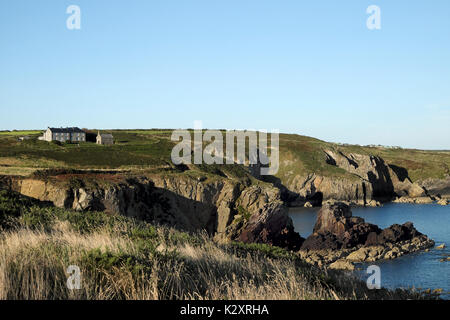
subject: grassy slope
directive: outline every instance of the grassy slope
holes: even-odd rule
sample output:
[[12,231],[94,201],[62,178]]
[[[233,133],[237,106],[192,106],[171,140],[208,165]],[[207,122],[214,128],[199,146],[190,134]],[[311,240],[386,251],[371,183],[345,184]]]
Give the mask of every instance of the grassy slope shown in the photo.
[[[132,220],[125,217],[93,212],[74,212],[47,206],[19,195],[0,190],[0,227],[5,228],[0,234],[0,299],[410,299],[433,298],[409,291],[368,290],[363,282],[350,278],[342,272],[321,270],[306,264],[296,255],[279,248],[263,245],[235,243],[221,245],[213,242],[205,234],[189,234]],[[67,275],[66,270],[69,265],[76,265],[81,269],[82,281],[80,290],[68,290],[66,286]]]
[[32,166],[41,168],[50,167],[95,168],[114,168],[138,166],[156,166],[165,164],[169,159],[172,143],[167,139],[165,135],[161,138],[159,134],[145,135],[118,131],[113,133],[117,143],[113,146],[100,146],[93,143],[69,144],[59,145],[33,139],[21,142],[14,137],[5,135],[0,136],[0,154],[3,159],[3,164],[7,164],[12,161],[14,166],[21,167],[28,167],[32,161]]
[[[0,174],[15,174],[26,175],[38,168],[114,169],[160,168],[170,166],[170,154],[174,143],[170,140],[171,130],[154,129],[156,130],[111,130],[117,143],[113,146],[99,146],[92,143],[70,144],[58,145],[36,140],[39,133],[35,132],[31,135],[34,139],[21,142],[17,141],[17,135],[27,134],[31,132],[0,132]],[[280,134],[280,170],[278,175],[284,182],[298,174],[304,175],[314,172],[321,175],[350,179],[356,178],[343,170],[325,163],[323,149],[331,149],[340,150],[346,153],[352,152],[356,153],[377,155],[383,157],[388,163],[407,168],[413,181],[429,178],[442,178],[450,173],[450,152],[440,151],[426,151],[407,149],[397,149],[375,148],[356,146],[341,146],[305,136],[289,134]]]

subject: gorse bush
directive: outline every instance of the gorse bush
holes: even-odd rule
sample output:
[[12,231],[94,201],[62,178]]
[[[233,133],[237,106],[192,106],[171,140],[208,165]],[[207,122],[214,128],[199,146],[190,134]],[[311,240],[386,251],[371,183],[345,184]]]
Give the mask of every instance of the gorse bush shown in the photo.
[[77,211],[59,210],[55,210],[54,214],[57,218],[62,221],[68,221],[73,229],[74,230],[81,233],[88,233],[93,231],[101,227],[104,228],[112,228],[123,223],[128,222],[126,218],[122,216],[106,214],[102,212],[93,211],[83,212]]
[[49,231],[53,225],[56,219],[55,209],[50,207],[44,208],[37,206],[32,206],[25,210],[18,220],[19,224],[21,224],[29,228],[34,229],[43,229]]
[[129,254],[121,253],[123,252],[116,253],[108,251],[104,252],[97,248],[85,252],[81,259],[81,265],[85,267],[90,271],[98,270],[106,272],[109,272],[115,268],[128,271],[132,273],[133,275],[137,275],[143,272],[151,272],[152,268],[152,259],[139,259],[135,256]]
[[34,206],[38,204],[39,202],[30,198],[24,197],[16,193],[6,190],[0,189],[0,229],[6,228],[10,226],[12,222],[12,219],[17,218],[29,210],[29,208]]
[[234,242],[229,245],[239,254],[240,253],[244,255],[251,253],[256,255],[260,255],[265,256],[272,258],[295,258],[295,254],[282,248],[265,244],[253,243],[248,244],[240,242]]

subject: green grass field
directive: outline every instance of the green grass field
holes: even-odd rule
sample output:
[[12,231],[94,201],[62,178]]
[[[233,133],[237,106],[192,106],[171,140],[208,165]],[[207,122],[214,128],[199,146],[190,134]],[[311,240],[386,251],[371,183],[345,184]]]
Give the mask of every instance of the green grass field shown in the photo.
[[[170,140],[172,129],[153,129],[149,130],[140,129],[128,130],[106,130],[115,136],[115,146],[101,146],[91,142],[76,144],[64,144],[60,145],[37,140],[41,132],[37,131],[24,131],[0,132],[0,174],[11,174],[26,175],[38,169],[55,168],[96,169],[122,169],[127,170],[166,167],[171,165],[170,154],[175,143]],[[429,178],[442,178],[450,174],[450,151],[428,151],[408,149],[395,149],[333,144],[309,137],[291,134],[280,134],[280,169],[278,175],[283,181],[287,181],[290,177],[312,173],[340,178],[355,179],[355,177],[341,169],[326,163],[324,149],[340,150],[345,153],[355,153],[376,155],[382,157],[390,164],[406,168],[413,181]],[[18,136],[28,135],[32,139],[24,141],[19,141]]]
[[33,135],[37,135],[43,132],[39,130],[26,130],[24,131],[0,131],[0,136],[18,136]]
[[90,142],[75,144],[66,143],[61,145],[37,140],[37,136],[25,141],[20,141],[14,136],[5,134],[0,136],[0,166],[6,167],[29,168],[66,168],[89,169],[102,169],[144,167],[151,167],[165,165],[170,159],[170,152],[173,144],[169,139],[169,134],[161,131],[143,134],[144,133],[121,131],[112,131],[115,138],[116,144],[112,146],[103,146]]

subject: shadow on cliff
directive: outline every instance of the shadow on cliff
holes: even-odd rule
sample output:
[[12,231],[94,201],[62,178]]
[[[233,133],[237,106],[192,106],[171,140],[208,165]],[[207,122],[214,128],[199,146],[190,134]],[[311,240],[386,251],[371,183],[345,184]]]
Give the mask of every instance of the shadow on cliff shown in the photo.
[[396,197],[394,190],[394,185],[387,166],[379,159],[379,158],[375,157],[372,159],[375,163],[374,168],[378,175],[378,176],[371,171],[370,170],[367,174],[369,182],[372,186],[372,198],[377,201],[384,202],[389,201]]
[[308,197],[303,197],[299,194],[290,190],[282,183],[280,178],[269,175],[266,176],[262,176],[259,180],[266,182],[271,183],[280,190],[281,195],[281,199],[286,205],[290,206],[298,201],[306,203],[306,202],[310,202],[312,206],[317,207],[321,207],[323,200],[323,192],[315,192],[312,196]]
[[[210,234],[214,234],[217,228],[217,209],[213,204],[209,204],[187,198],[166,189],[155,187],[153,182],[144,185],[132,179],[128,179],[127,184],[105,191],[94,191],[86,190],[89,196],[78,209],[85,211],[101,211],[112,214],[118,214],[146,221],[150,223],[170,226],[182,231],[186,231],[191,232],[201,230],[205,230]],[[64,203],[65,209],[73,209],[77,205],[78,191],[73,189],[71,194]]]
[[163,224],[171,226],[183,231],[192,231],[205,230],[208,234],[213,235],[217,229],[217,209],[215,205],[206,203],[181,196],[169,190],[161,188],[153,187],[149,198],[143,202],[148,206],[149,210],[145,211],[145,215],[143,219],[150,222]]
[[410,181],[411,183],[411,178],[410,180],[409,175],[407,169],[405,168],[390,164],[388,165],[397,176],[400,181],[403,182],[406,180]]
[[[371,200],[382,202],[388,202],[393,200],[399,196],[396,192],[396,187],[393,180],[392,174],[396,175],[396,178],[401,182],[407,181],[411,182],[407,169],[394,165],[385,165],[382,159],[374,156],[371,160],[374,162],[373,171],[367,172],[367,180],[362,178],[362,190],[364,202]],[[283,184],[280,178],[273,176],[262,176],[260,180],[271,183],[281,190],[281,199],[288,205],[296,205],[309,202],[315,207],[321,207],[324,198],[324,194],[319,191],[308,197],[303,197],[291,190]],[[329,157],[327,164],[336,165],[336,163],[333,158]],[[358,167],[356,162],[350,164],[356,168]],[[352,160],[347,157],[346,158],[349,162]],[[355,200],[360,199],[357,195]],[[371,194],[369,194],[369,190],[371,190]]]

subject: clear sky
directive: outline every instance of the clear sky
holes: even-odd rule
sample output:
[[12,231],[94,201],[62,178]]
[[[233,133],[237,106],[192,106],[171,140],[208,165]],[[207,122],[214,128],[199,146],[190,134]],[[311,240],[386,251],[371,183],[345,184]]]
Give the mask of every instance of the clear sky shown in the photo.
[[[0,0],[0,129],[43,129],[49,126],[75,126],[93,128],[191,128],[195,120],[202,120],[205,128],[278,129],[282,132],[303,134],[334,142],[393,145],[430,149],[450,149],[450,0],[345,0],[341,1],[261,0],[83,0],[38,0]],[[66,8],[73,4],[81,7],[81,30],[68,30]],[[368,30],[366,8],[373,4],[381,7],[381,30]]]

